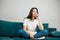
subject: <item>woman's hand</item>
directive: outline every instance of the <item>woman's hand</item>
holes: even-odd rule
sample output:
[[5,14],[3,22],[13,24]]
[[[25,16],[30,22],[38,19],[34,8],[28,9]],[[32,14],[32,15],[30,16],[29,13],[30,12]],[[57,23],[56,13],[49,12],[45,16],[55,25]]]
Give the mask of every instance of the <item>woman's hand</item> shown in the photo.
[[30,31],[26,31],[29,35],[30,33],[30,38],[34,38],[34,34]]
[[30,38],[34,38],[34,35],[30,34]]
[[44,28],[40,20],[39,15],[38,13],[37,17],[38,21],[38,26],[40,30],[43,30]]
[[30,38],[34,38],[34,35],[31,31],[30,34]]
[[36,18],[39,20],[39,15],[38,13]]

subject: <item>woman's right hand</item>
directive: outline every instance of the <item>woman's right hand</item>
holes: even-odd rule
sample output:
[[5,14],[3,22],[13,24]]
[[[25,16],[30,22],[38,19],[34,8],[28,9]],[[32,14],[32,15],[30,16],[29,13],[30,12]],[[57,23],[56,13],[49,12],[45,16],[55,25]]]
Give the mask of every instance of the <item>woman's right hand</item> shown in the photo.
[[30,31],[26,31],[29,35],[30,33],[30,38],[34,38],[34,34]]
[[34,38],[34,35],[30,34],[30,38]]

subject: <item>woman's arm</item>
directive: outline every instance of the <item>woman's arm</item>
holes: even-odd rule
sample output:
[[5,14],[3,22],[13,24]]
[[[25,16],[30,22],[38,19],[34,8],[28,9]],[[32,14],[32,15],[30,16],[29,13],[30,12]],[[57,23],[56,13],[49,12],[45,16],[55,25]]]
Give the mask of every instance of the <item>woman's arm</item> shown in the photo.
[[24,31],[28,33],[28,34],[32,34],[32,35],[34,34],[30,31],[28,31],[27,26],[23,26]]
[[34,34],[33,36],[32,32],[28,31],[26,26],[23,27],[23,28],[25,32],[28,32],[26,33],[30,34],[30,38],[34,38]]
[[38,22],[38,26],[40,30],[44,30],[44,28],[41,22],[40,23],[39,15],[38,13],[37,18]]
[[28,33],[28,34],[32,34],[32,32],[30,31],[28,31],[27,24],[27,19],[24,19],[23,23],[24,21],[23,26],[24,31]]
[[28,33],[29,35],[28,29],[27,31],[27,26],[23,26],[24,31]]
[[40,30],[44,30],[44,28],[41,22],[38,20],[38,26]]

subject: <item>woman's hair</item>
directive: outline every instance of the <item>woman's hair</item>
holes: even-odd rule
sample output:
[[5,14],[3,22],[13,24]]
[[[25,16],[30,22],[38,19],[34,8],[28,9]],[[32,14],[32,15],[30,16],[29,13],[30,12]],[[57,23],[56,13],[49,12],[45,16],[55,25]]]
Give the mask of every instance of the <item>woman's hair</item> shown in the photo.
[[[28,16],[25,18],[32,19],[32,15],[33,9],[36,9],[38,14],[38,9],[35,7],[31,8],[31,9]],[[35,17],[35,19],[36,19],[36,18]]]

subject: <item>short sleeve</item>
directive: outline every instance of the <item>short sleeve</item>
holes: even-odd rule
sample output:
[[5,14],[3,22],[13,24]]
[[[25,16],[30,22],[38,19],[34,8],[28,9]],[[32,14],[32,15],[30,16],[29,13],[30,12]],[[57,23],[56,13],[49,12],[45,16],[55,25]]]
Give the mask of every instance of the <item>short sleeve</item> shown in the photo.
[[27,19],[24,19],[23,24],[23,26],[27,26]]

